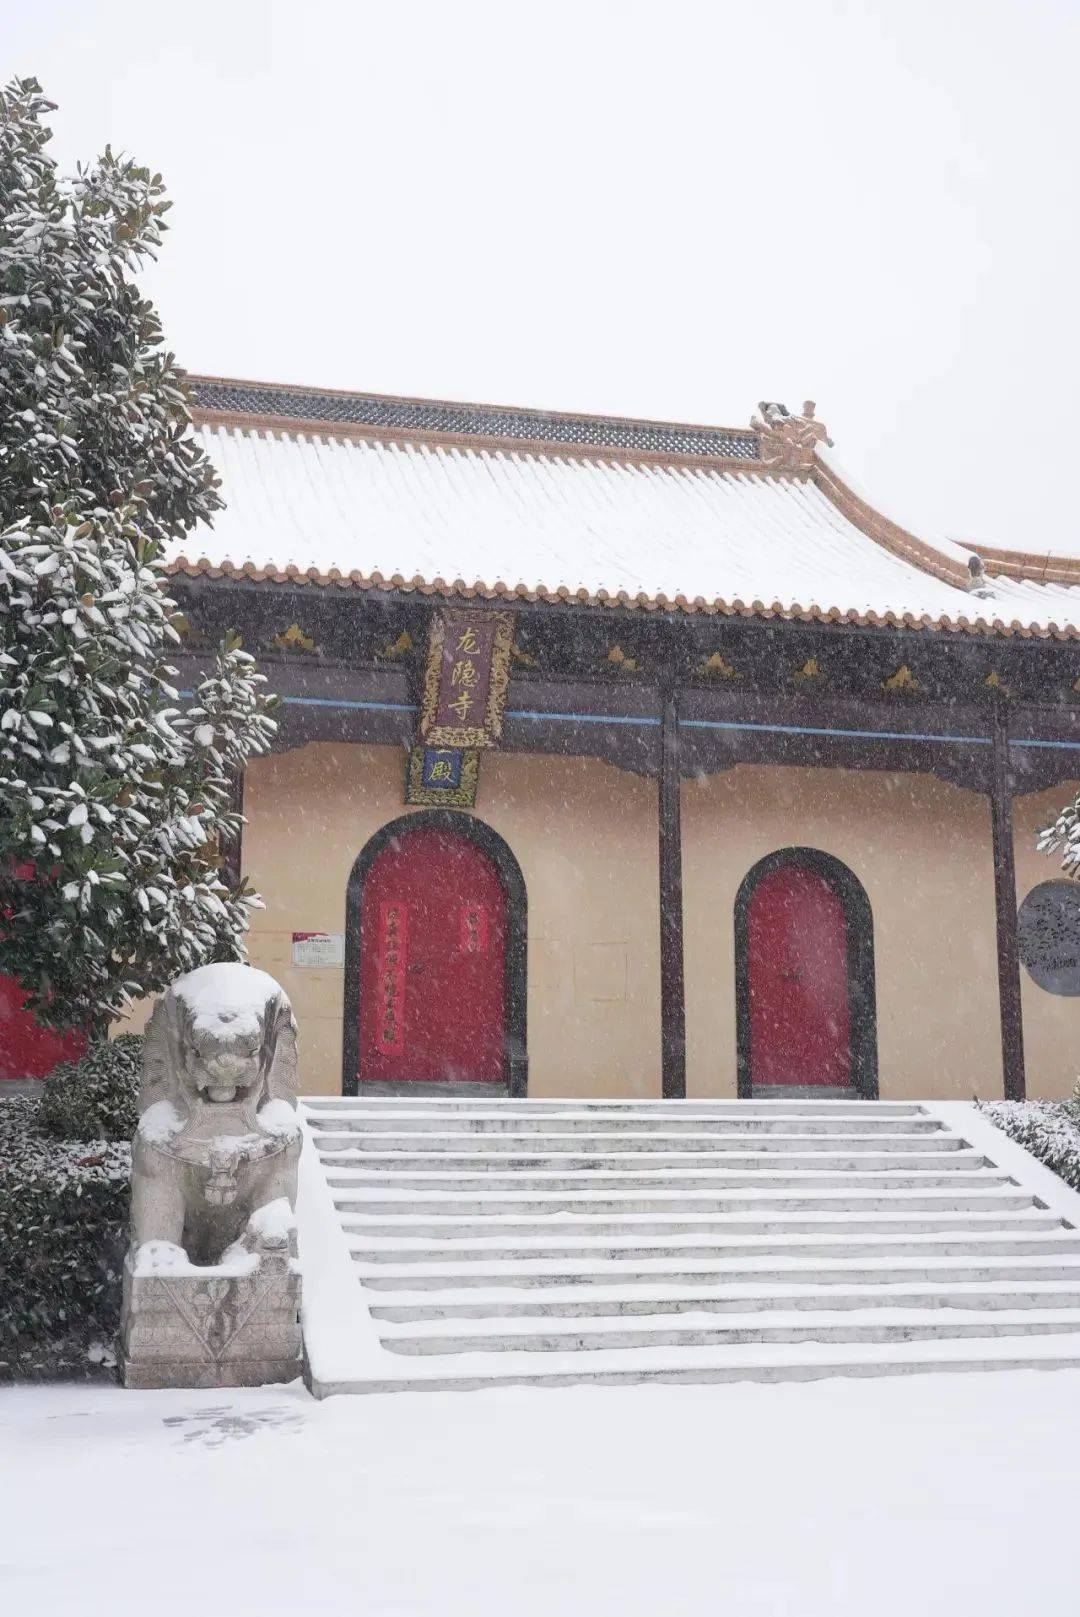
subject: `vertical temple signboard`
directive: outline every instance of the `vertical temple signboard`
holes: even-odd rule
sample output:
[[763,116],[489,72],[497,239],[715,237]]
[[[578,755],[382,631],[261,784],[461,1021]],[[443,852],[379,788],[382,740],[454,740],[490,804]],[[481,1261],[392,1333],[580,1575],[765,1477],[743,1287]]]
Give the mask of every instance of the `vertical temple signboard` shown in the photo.
[[509,674],[509,664],[512,639],[512,622],[510,613],[445,610],[437,611],[431,626],[420,723],[420,738],[427,749],[488,749],[496,746],[500,740]]

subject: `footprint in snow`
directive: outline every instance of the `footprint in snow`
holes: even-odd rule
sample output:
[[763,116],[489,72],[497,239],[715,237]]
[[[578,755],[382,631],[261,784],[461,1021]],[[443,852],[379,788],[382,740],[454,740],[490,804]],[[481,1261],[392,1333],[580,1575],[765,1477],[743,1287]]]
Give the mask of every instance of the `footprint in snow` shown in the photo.
[[221,1447],[227,1440],[246,1438],[259,1431],[272,1429],[295,1430],[303,1425],[303,1417],[287,1407],[275,1406],[239,1413],[225,1406],[195,1411],[188,1415],[163,1417],[163,1425],[176,1428],[186,1427],[181,1440],[185,1443],[195,1443],[212,1448]]

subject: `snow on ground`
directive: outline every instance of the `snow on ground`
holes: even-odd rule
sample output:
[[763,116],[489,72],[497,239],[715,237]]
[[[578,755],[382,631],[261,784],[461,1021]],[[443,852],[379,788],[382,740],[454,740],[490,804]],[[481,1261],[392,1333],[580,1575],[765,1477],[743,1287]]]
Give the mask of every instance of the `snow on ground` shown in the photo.
[[1000,1617],[1073,1611],[1078,1600],[1074,1548],[1080,1457],[1080,1371],[941,1376],[760,1386],[529,1389],[312,1399],[298,1386],[234,1392],[141,1393],[94,1385],[0,1391],[0,1582],[4,1609],[48,1617],[248,1617],[609,1617],[727,1616]]

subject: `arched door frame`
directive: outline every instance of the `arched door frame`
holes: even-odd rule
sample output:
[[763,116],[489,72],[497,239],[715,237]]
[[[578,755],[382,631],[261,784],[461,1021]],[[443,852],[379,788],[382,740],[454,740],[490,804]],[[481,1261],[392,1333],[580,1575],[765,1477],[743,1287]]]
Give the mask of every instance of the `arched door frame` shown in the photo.
[[525,1096],[527,1089],[527,897],[524,879],[515,856],[503,838],[482,820],[455,810],[434,808],[403,815],[380,828],[367,842],[354,862],[347,886],[344,979],[344,1020],[342,1094],[358,1094],[361,961],[361,920],[364,883],[374,862],[385,848],[421,829],[440,830],[467,839],[493,861],[507,897],[507,937],[505,971],[505,1034],[504,1079],[509,1096]]
[[844,909],[847,943],[847,974],[853,1087],[864,1099],[878,1098],[875,973],[872,911],[867,893],[855,873],[838,859],[816,848],[790,847],[777,850],[758,861],[744,877],[737,894],[734,911],[737,1033],[737,1092],[740,1099],[752,1096],[749,937],[749,907],[761,879],[789,865],[811,870],[821,877],[839,897]]

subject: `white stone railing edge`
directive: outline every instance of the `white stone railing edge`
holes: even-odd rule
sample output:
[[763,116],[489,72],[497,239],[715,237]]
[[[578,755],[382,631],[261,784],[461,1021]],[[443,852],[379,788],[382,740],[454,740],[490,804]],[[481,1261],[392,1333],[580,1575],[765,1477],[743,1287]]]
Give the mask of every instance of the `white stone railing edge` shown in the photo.
[[304,1141],[299,1166],[297,1206],[298,1246],[301,1275],[301,1317],[306,1381],[316,1394],[339,1383],[355,1381],[363,1375],[386,1376],[396,1357],[383,1348],[366,1304],[359,1277],[301,1101]]

